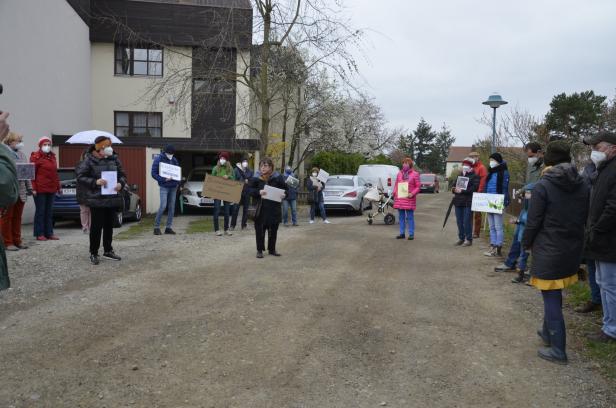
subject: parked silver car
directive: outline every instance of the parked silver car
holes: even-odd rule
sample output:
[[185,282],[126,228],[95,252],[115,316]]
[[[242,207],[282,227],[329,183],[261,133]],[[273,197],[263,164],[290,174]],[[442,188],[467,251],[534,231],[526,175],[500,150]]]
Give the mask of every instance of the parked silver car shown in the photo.
[[365,202],[364,197],[368,189],[366,185],[366,181],[361,177],[350,175],[332,175],[329,178],[323,191],[324,195],[324,204],[327,209],[337,209],[353,211],[359,215],[367,208],[367,202]]

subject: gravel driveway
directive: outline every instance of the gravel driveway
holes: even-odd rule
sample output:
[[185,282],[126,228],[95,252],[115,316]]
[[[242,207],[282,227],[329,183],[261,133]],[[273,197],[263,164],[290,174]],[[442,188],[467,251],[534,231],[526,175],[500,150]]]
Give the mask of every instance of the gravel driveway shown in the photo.
[[[479,245],[468,248],[455,247],[454,220],[443,233],[440,229],[448,195],[420,195],[415,241],[394,240],[398,226],[368,225],[362,217],[333,217],[331,225],[318,224],[279,229],[279,249],[284,257],[257,260],[252,229],[227,238],[204,234],[153,237],[150,233],[114,245],[123,262],[102,261],[96,268],[87,261],[87,238],[76,229],[59,229],[60,241],[34,244],[29,250],[8,255],[14,289],[0,293],[0,407],[478,407],[616,407],[614,384],[606,382],[575,350],[575,341],[569,352],[571,363],[563,368],[535,357],[539,341],[535,332],[541,318],[541,300],[536,290],[508,283],[511,276],[488,274],[494,262],[481,256]],[[181,232],[192,217],[179,218],[175,229]]]

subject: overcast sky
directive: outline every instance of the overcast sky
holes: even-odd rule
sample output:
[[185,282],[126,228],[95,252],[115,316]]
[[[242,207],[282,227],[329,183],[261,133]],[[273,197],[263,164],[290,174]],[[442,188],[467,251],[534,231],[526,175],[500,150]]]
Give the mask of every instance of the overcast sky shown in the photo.
[[444,122],[450,127],[458,145],[470,145],[477,137],[491,133],[490,129],[478,123],[477,119],[489,108],[480,103],[497,90],[509,104],[499,108],[497,115],[516,104],[537,116],[543,116],[547,111],[553,95],[564,92],[569,93],[591,89],[612,99],[616,94],[616,0],[527,0],[505,1],[455,0],[346,0],[345,4],[352,16],[355,27],[368,29],[365,53],[369,61],[361,60],[361,73],[366,82],[365,87],[383,109],[390,124],[414,129],[422,116],[437,129]]

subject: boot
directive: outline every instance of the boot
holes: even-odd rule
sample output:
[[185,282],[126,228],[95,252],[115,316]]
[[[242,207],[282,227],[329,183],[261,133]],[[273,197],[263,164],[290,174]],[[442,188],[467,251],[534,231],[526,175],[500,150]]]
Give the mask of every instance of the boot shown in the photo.
[[545,347],[550,347],[550,340],[546,322],[544,319],[542,329],[537,330],[538,335],[541,339]]
[[524,271],[518,269],[517,272],[518,272],[518,276],[514,277],[511,281],[513,283],[522,283],[526,281],[526,276]]
[[566,345],[566,336],[564,320],[557,320],[555,321],[547,321],[547,331],[549,335],[550,347],[542,348],[538,349],[538,356],[543,359],[559,364],[567,364],[568,362],[567,356],[565,351]]

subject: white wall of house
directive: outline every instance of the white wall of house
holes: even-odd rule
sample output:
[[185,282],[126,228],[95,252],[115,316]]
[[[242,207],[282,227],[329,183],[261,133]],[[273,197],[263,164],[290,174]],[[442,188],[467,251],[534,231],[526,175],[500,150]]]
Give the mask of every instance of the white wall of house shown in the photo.
[[158,184],[156,180],[151,177],[151,170],[154,159],[152,158],[161,153],[159,148],[152,148],[148,147],[145,152],[146,158],[146,191],[140,191],[139,194],[146,195],[147,204],[146,213],[150,214],[157,212],[160,205],[160,200]]
[[[91,127],[90,52],[89,28],[65,0],[0,0],[0,36],[3,40],[0,44],[0,81],[5,89],[0,98],[0,110],[10,112],[9,122],[13,130],[24,135],[25,151],[27,155],[37,148],[37,142],[40,137],[54,134],[69,135]],[[33,221],[33,200],[28,200],[24,216],[24,223]]]
[[[92,123],[94,128],[107,131],[114,132],[114,111],[136,111],[163,112],[163,138],[191,138],[190,125],[191,118],[190,95],[183,95],[188,98],[188,103],[180,109],[176,109],[176,104],[171,104],[170,100],[177,101],[182,92],[191,92],[190,79],[183,80],[191,77],[192,67],[192,49],[188,47],[166,47],[163,52],[163,78],[132,76],[122,76],[114,74],[114,43],[92,43],[91,52],[92,82]],[[165,86],[166,94],[155,100],[150,96],[146,95],[149,90],[153,89],[163,81],[168,81]]]

